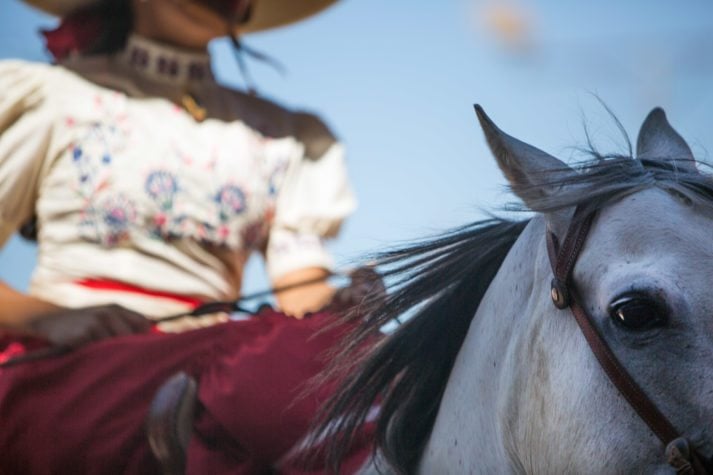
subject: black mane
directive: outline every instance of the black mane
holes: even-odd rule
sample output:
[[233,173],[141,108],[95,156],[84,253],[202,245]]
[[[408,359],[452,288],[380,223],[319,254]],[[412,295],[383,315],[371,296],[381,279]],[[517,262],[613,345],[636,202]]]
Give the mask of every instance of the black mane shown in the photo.
[[[389,296],[358,330],[347,338],[335,368],[341,374],[350,374],[343,381],[341,389],[326,408],[320,427],[314,432],[316,440],[326,433],[330,434],[328,450],[329,466],[336,473],[344,453],[375,400],[381,397],[381,410],[378,422],[376,444],[390,464],[410,474],[416,465],[435,420],[443,391],[455,359],[480,301],[508,252],[528,222],[490,219],[468,225],[426,242],[381,254],[377,258],[386,280],[393,280]],[[411,308],[416,313],[357,362],[354,357],[365,342],[373,338],[375,330]]]

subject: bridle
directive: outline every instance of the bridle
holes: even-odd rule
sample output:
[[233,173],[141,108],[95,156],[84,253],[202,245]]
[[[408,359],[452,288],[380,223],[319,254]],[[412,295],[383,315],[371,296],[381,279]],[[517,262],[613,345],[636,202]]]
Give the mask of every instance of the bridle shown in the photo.
[[587,237],[596,212],[578,206],[571,220],[561,247],[554,233],[548,230],[547,235],[547,249],[554,276],[551,285],[551,297],[554,304],[560,310],[570,308],[591,350],[612,383],[645,423],[664,445],[667,462],[675,469],[677,474],[713,474],[713,461],[701,455],[680,433],[650,399],[621,364],[592,322],[591,318],[583,308],[572,279],[572,271]]

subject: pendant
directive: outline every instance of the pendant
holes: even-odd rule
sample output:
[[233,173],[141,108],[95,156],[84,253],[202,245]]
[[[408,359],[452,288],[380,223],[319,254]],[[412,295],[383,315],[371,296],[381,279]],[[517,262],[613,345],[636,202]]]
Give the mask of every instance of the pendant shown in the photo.
[[207,112],[205,108],[201,107],[192,95],[186,92],[181,99],[181,104],[186,111],[198,122],[202,122],[207,116]]

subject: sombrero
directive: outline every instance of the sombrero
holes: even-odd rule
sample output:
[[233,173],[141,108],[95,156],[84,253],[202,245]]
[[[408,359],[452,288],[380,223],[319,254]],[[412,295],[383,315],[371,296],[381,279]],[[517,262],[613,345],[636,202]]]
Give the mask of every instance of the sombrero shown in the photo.
[[[252,10],[248,20],[240,26],[240,33],[247,33],[261,31],[293,23],[313,15],[335,3],[338,0],[252,0]],[[46,12],[57,16],[63,17],[78,9],[98,2],[100,0],[24,0],[29,4]]]

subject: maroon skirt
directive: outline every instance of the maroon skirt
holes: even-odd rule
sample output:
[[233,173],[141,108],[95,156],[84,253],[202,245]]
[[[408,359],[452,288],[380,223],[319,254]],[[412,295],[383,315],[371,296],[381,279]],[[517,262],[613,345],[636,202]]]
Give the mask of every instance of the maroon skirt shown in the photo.
[[[336,317],[328,313],[317,313],[301,321],[266,309],[258,317],[178,334],[144,334],[112,339],[89,345],[65,355],[0,369],[0,474],[127,474],[160,473],[160,468],[150,451],[145,431],[145,423],[149,405],[158,388],[177,371],[185,371],[198,380],[198,401],[193,434],[187,454],[187,474],[323,473],[324,469],[318,464],[308,469],[285,461],[284,457],[306,433],[314,417],[331,392],[331,385],[309,386],[310,379],[325,368],[328,350],[347,332],[346,326],[329,327]],[[370,437],[367,428],[343,465],[346,473],[356,471],[371,453]]]

